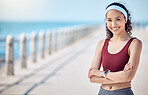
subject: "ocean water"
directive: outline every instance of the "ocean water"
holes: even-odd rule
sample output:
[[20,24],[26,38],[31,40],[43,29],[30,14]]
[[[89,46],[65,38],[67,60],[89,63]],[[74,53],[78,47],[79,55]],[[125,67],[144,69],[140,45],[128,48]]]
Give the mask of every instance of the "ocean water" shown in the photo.
[[78,23],[74,22],[76,23],[72,23],[68,22],[70,23],[66,22],[68,23],[64,22],[66,23],[62,22],[52,22],[50,23],[46,22],[38,23],[40,22],[36,23],[7,23],[3,22],[2,24],[0,21],[0,37],[4,37],[9,34],[14,35],[22,33],[22,32],[29,33],[32,31],[37,31],[37,32],[41,30],[44,30],[57,28],[71,26],[85,24],[90,24],[88,23],[80,23],[80,22]]
[[[91,23],[76,22],[78,23],[74,22],[76,23],[71,22],[67,23],[68,22],[55,22],[47,23],[49,22],[33,23],[12,23],[0,22],[0,59],[5,59],[5,52],[6,36],[10,34],[13,36],[16,41],[15,40],[14,47],[14,57],[15,59],[19,58],[19,42],[16,40],[19,39],[19,35],[22,33],[24,33],[28,35],[30,35],[32,31],[36,31],[36,32],[38,36],[38,32],[39,34],[40,30],[44,30],[45,32],[49,29],[51,30],[64,27],[69,27],[77,25],[87,25]],[[30,49],[29,41],[27,41],[27,55],[31,54],[30,53],[30,51],[29,47]]]

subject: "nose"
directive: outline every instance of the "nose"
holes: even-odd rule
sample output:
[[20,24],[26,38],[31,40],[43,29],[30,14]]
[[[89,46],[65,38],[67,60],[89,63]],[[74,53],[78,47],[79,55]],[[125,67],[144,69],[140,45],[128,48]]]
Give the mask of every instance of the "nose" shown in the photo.
[[116,26],[117,25],[116,21],[112,21],[112,26]]

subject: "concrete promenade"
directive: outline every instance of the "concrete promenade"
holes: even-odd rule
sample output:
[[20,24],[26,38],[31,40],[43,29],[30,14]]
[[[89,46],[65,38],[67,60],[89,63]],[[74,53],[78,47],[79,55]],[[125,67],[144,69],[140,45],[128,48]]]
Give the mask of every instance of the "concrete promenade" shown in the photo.
[[[0,71],[0,95],[97,95],[99,88],[100,84],[98,84],[90,83],[88,77],[88,71],[93,59],[97,43],[102,39],[105,38],[105,29],[101,28],[100,29],[86,37],[81,39],[73,44],[49,56],[45,56],[45,59],[40,59],[36,64],[30,63],[28,60],[27,64],[28,64],[27,69],[20,69],[20,65],[17,63],[14,68],[15,68],[15,76],[7,76],[3,73],[1,73],[5,71],[1,70]],[[142,40],[143,44],[143,48],[139,67],[137,72],[132,82],[132,88],[135,94],[136,95],[148,95],[148,89],[147,91],[148,85],[148,76],[147,72],[148,64],[147,60],[148,54],[148,32],[147,32],[143,30],[135,30],[133,34],[133,35]]]

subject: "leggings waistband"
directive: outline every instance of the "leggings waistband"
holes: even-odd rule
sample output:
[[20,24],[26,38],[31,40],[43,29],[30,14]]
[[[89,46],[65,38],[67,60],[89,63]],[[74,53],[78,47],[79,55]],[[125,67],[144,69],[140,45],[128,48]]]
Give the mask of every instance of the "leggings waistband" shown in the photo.
[[111,92],[118,91],[122,91],[131,90],[131,87],[125,88],[114,90],[106,90],[102,88],[102,86],[99,88],[105,91]]
[[100,87],[100,91],[99,91],[98,95],[134,95],[133,90],[132,92],[131,87],[121,89],[113,90],[113,91],[102,89],[104,88]]

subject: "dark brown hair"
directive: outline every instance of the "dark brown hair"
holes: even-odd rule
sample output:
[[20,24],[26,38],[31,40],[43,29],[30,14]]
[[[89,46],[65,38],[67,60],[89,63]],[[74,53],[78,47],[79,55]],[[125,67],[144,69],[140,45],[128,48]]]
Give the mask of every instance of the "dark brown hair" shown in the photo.
[[[133,34],[131,32],[132,29],[131,16],[129,12],[126,7],[122,4],[117,2],[113,2],[115,3],[112,3],[106,7],[106,9],[110,6],[115,5],[120,7],[124,9],[127,13],[127,21],[125,25],[125,30],[129,35]],[[106,35],[108,39],[109,37],[109,39],[113,37],[113,33],[108,29],[107,24],[106,22],[106,33],[107,31]]]

